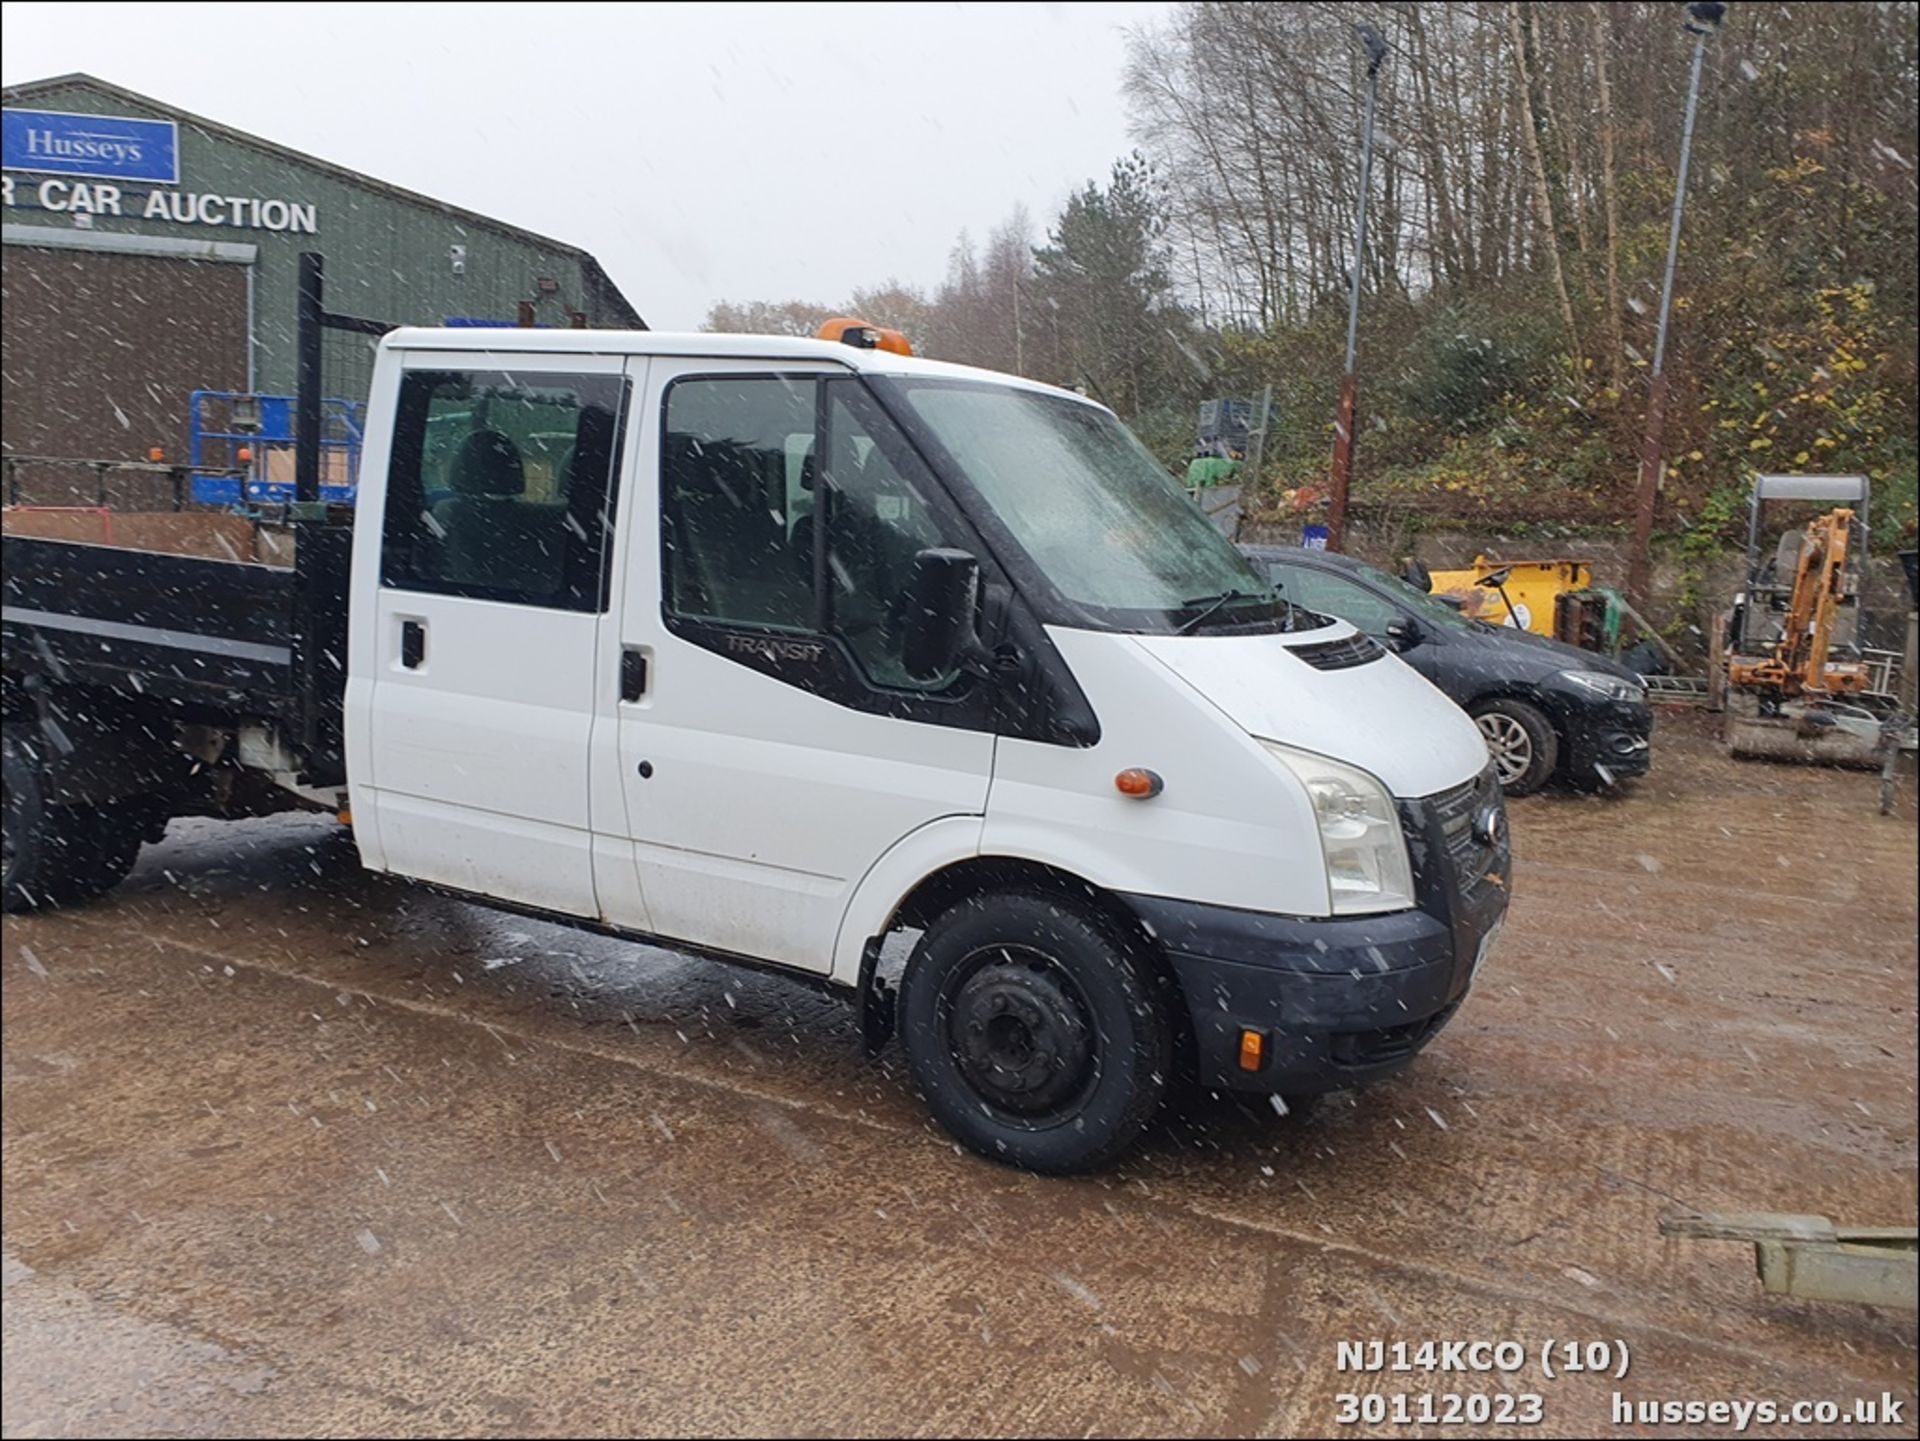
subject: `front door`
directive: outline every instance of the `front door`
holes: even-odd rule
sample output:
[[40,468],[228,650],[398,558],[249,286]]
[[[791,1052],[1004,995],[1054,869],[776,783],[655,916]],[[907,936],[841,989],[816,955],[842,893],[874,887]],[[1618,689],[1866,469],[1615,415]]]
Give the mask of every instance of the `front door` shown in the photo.
[[401,379],[385,498],[379,590],[367,602],[376,608],[375,668],[369,724],[373,821],[388,870],[496,898],[582,916],[597,916],[589,804],[590,740],[602,681],[595,654],[609,601],[607,549],[619,491],[617,464],[627,387],[620,358],[420,354],[409,357]]
[[933,546],[981,547],[947,504],[922,462],[856,379],[835,367],[655,358],[635,453],[659,471],[657,493],[630,507],[620,641],[632,657],[620,718],[619,754],[638,881],[656,933],[720,950],[825,971],[853,887],[891,845],[931,820],[984,814],[994,743],[979,682],[960,674],[916,679],[902,665],[904,587],[915,552]]

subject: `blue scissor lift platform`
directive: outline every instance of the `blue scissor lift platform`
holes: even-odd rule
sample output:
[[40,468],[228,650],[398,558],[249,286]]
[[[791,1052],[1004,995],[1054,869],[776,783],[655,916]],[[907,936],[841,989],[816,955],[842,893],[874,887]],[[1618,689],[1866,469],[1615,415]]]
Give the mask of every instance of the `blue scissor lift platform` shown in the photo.
[[[236,506],[290,503],[294,498],[294,397],[198,389],[190,398],[190,441],[191,499],[197,503]],[[364,436],[365,402],[324,397],[321,402],[321,499],[328,502],[353,504],[357,493],[357,472]]]

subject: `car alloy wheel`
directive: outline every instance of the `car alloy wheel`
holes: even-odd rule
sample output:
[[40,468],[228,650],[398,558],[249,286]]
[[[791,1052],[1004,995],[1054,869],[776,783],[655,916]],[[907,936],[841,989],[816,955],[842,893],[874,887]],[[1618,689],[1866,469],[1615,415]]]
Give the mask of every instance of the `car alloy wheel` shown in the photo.
[[1525,726],[1515,717],[1497,711],[1491,711],[1475,717],[1476,723],[1484,738],[1499,781],[1504,786],[1511,785],[1525,775],[1534,760],[1533,744]]

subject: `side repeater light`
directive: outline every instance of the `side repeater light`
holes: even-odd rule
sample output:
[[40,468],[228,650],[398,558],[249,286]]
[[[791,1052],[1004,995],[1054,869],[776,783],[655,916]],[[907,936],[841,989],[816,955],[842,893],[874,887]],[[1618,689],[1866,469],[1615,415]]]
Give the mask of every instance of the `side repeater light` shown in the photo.
[[1238,1060],[1240,1069],[1247,1072],[1257,1072],[1265,1065],[1265,1036],[1263,1032],[1249,1028],[1243,1028],[1239,1037]]

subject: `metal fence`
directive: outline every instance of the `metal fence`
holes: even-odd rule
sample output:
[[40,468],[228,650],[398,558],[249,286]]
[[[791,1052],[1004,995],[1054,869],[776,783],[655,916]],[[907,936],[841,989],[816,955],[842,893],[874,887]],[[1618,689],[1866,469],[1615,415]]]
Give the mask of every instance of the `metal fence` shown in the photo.
[[106,509],[141,511],[178,511],[194,508],[190,488],[191,467],[185,464],[43,456],[9,453],[0,458],[5,504],[12,506]]

